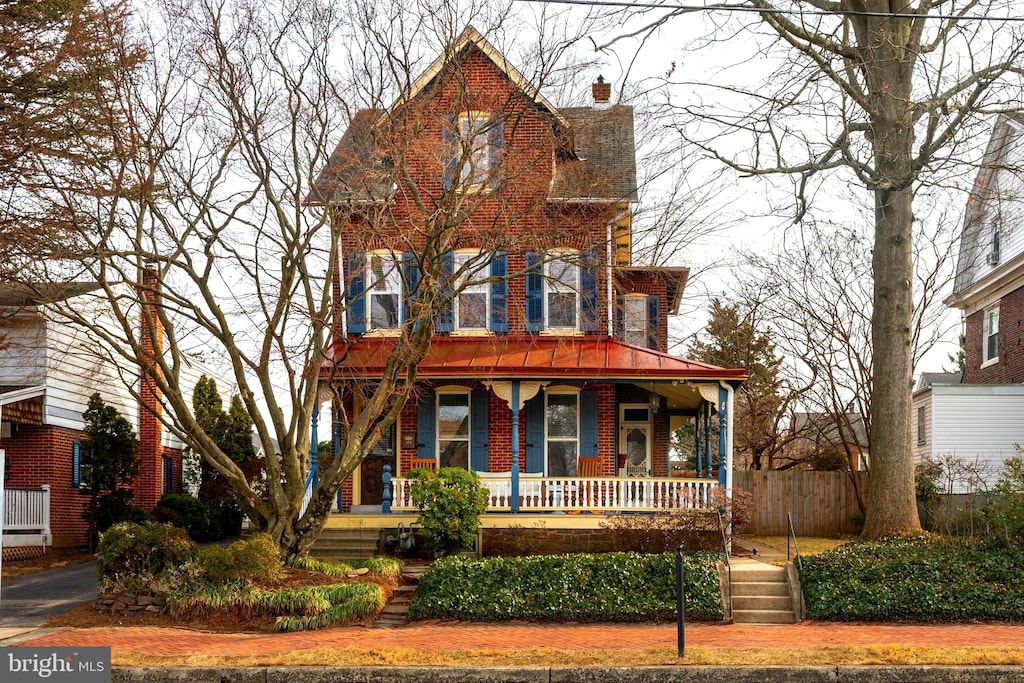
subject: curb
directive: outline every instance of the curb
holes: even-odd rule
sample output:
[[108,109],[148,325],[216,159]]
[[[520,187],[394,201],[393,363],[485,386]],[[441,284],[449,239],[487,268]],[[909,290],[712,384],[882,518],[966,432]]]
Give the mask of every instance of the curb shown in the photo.
[[721,667],[699,666],[532,668],[402,667],[292,667],[240,668],[174,668],[170,667],[132,668],[115,667],[112,672],[112,683],[291,683],[299,674],[303,683],[410,683],[422,681],[488,683],[581,683],[600,680],[621,683],[764,683],[768,681],[786,681],[798,683],[1005,683],[1020,679],[1021,667],[1008,666],[825,666],[803,667]]

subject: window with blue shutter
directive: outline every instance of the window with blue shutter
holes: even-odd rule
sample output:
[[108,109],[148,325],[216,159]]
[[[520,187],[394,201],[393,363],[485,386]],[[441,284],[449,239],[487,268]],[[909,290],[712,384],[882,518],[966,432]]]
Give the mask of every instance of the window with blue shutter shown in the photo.
[[419,396],[417,406],[417,458],[422,459],[436,459],[435,391],[430,390],[424,392]]
[[348,280],[346,313],[347,317],[349,334],[361,334],[366,332],[365,271],[365,258],[363,253],[353,253],[348,255],[346,274]]
[[587,333],[596,333],[598,329],[598,269],[599,261],[597,251],[589,250],[582,253],[580,257],[580,329]]
[[471,469],[484,472],[488,471],[489,463],[488,453],[489,441],[489,392],[484,389],[474,389],[471,394],[470,437],[470,461]]
[[626,298],[619,294],[616,298],[614,333],[615,338],[621,340],[625,340],[625,304]]
[[449,301],[445,303],[437,318],[435,329],[440,333],[451,333],[454,329],[454,303],[450,298],[452,291],[452,282],[454,274],[454,254],[451,252],[447,252],[442,255],[442,286],[445,290],[445,294],[449,297]]
[[544,330],[544,280],[542,268],[542,261],[540,253],[526,253],[525,259],[526,273],[525,284],[526,312],[526,331],[531,332],[538,332]]
[[163,493],[173,493],[175,488],[174,483],[174,462],[172,457],[168,456],[163,456]]
[[492,278],[497,278],[490,285],[491,308],[490,323],[490,331],[497,333],[508,333],[508,282],[504,279],[508,273],[508,256],[503,253],[497,253],[490,265],[490,274]]
[[453,183],[458,162],[458,141],[454,127],[454,117],[448,116],[442,126],[442,183],[445,190],[450,189]]
[[647,344],[648,348],[659,350],[660,346],[659,341],[659,327],[660,321],[659,300],[659,296],[649,296],[647,299],[647,321],[648,333]]
[[489,151],[489,157],[490,187],[495,187],[499,186],[503,183],[504,179],[500,162],[503,154],[504,140],[504,123],[500,122],[493,125],[488,135]]

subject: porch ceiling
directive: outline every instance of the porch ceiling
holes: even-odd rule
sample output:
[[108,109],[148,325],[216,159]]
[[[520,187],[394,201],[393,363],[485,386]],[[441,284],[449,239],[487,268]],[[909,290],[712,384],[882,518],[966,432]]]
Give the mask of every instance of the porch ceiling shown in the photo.
[[[423,379],[546,379],[550,378],[617,381],[657,385],[657,391],[682,408],[697,406],[699,395],[684,383],[726,380],[737,383],[747,378],[744,369],[723,368],[631,345],[603,336],[568,337],[503,336],[479,338],[439,337],[433,341],[426,357],[417,366],[417,377]],[[387,359],[398,341],[393,337],[362,337],[333,344],[322,370],[323,379],[372,379],[382,375]]]

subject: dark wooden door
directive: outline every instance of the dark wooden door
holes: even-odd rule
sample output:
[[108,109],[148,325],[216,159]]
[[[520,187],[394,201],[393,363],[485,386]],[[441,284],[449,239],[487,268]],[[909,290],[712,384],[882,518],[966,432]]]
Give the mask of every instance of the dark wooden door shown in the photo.
[[365,505],[380,505],[383,501],[383,469],[385,464],[389,464],[394,475],[396,462],[394,456],[374,456],[370,455],[361,463],[361,491],[360,504]]

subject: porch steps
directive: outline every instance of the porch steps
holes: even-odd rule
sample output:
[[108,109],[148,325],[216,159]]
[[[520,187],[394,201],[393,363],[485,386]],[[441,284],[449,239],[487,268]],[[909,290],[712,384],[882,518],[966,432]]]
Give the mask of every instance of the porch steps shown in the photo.
[[376,554],[380,529],[338,528],[324,528],[310,552],[313,557],[324,559],[356,559],[372,557]]
[[403,567],[402,578],[406,583],[396,588],[391,598],[381,612],[378,618],[372,625],[376,628],[392,628],[404,626],[409,623],[409,609],[420,579],[428,568],[429,564],[407,564]]
[[799,619],[794,611],[794,600],[786,569],[753,560],[737,558],[733,560],[731,590],[733,607],[732,614],[734,623],[765,624],[786,624],[797,623]]

